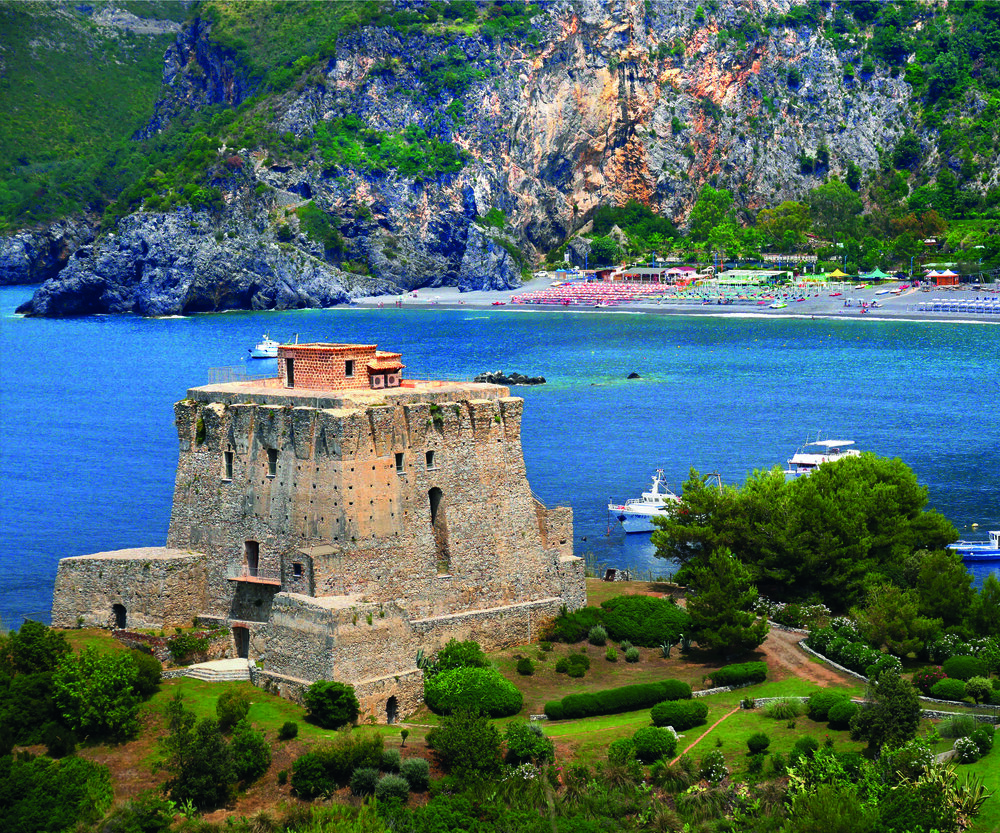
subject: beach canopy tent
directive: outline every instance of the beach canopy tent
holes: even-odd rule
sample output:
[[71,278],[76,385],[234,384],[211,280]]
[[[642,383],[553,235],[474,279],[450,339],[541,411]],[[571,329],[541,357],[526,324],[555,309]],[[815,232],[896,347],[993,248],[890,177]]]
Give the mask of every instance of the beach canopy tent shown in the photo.
[[828,279],[833,278],[837,278],[850,277],[838,268],[833,272],[828,274],[827,277]]
[[859,276],[869,281],[882,280],[890,278],[890,275],[881,271],[877,266],[872,272]]

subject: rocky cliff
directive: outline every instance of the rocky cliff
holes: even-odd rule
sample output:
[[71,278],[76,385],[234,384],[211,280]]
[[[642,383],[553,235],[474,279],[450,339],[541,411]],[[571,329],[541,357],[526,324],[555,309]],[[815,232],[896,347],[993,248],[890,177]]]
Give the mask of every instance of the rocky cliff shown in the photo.
[[[730,189],[748,217],[767,204],[800,197],[828,174],[843,174],[849,161],[869,170],[906,129],[910,105],[909,85],[884,67],[852,77],[844,68],[860,57],[860,46],[838,49],[819,30],[782,25],[740,40],[731,33],[771,11],[788,11],[787,0],[728,0],[706,19],[696,0],[579,0],[544,5],[532,20],[538,45],[449,29],[440,33],[367,26],[340,36],[333,56],[310,66],[288,90],[248,101],[218,152],[240,168],[240,177],[213,176],[225,199],[220,208],[198,214],[187,208],[133,213],[118,228],[76,255],[63,273],[43,286],[23,311],[46,316],[102,311],[160,314],[238,307],[324,305],[362,294],[443,285],[474,289],[517,286],[523,270],[581,226],[598,206],[637,199],[682,224],[704,184]],[[196,18],[166,55],[164,93],[144,134],[156,133],[186,109],[239,104],[253,92],[253,81],[213,39],[210,25]],[[323,136],[350,115],[374,135],[372,148],[383,149],[417,125],[434,142],[461,149],[460,169],[410,175],[404,169],[360,163]],[[330,229],[325,244],[304,216],[320,216]],[[825,158],[813,173],[802,173],[802,156]]]

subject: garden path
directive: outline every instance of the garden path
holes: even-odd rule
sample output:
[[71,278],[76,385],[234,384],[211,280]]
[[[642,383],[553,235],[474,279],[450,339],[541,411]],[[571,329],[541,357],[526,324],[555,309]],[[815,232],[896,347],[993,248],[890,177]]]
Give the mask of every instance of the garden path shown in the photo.
[[683,755],[687,753],[696,746],[720,724],[733,714],[740,711],[740,707],[736,707],[721,717],[714,723],[694,741],[685,748],[670,764],[675,765]]
[[758,650],[763,653],[771,673],[780,669],[785,672],[780,678],[792,676],[814,683],[822,688],[831,685],[852,685],[856,682],[826,665],[815,661],[798,646],[798,642],[802,639],[802,635],[772,628],[764,642]]

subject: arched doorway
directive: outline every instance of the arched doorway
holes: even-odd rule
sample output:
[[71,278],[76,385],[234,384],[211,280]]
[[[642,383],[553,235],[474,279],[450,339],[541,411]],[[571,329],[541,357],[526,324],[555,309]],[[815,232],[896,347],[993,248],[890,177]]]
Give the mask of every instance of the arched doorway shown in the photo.
[[115,628],[120,629],[125,629],[127,621],[127,612],[125,606],[121,604],[113,604],[112,609],[115,622]]
[[442,489],[435,487],[428,491],[432,531],[434,537],[435,553],[438,575],[448,575],[451,571],[447,524]]
[[398,702],[396,696],[392,696],[387,700],[386,707],[386,716],[387,724],[395,724],[398,720],[399,716],[398,711]]

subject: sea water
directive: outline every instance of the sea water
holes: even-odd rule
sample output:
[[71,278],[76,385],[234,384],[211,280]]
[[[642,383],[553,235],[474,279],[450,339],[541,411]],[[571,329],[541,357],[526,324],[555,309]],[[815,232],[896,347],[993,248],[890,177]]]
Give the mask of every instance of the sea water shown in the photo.
[[[236,367],[252,373],[277,374],[275,360],[249,360],[246,353],[266,333],[279,340],[365,342],[403,353],[406,378],[470,379],[479,372],[497,369],[547,377],[546,385],[514,389],[525,401],[522,441],[531,488],[546,505],[569,504],[575,512],[575,550],[596,570],[620,566],[642,577],[668,574],[671,566],[654,557],[649,535],[625,535],[605,507],[640,495],[658,467],[677,491],[691,468],[720,474],[724,483],[740,483],[755,469],[783,465],[799,445],[817,434],[856,441],[858,448],[905,460],[929,491],[930,504],[955,523],[963,537],[985,537],[985,530],[1000,528],[1000,409],[996,406],[1000,329],[994,326],[922,322],[635,315],[604,311],[588,313],[458,309],[343,309],[213,314],[164,319],[100,316],[61,320],[19,318],[12,313],[32,288],[0,288],[0,429],[0,616],[15,627],[23,615],[48,621],[56,565],[61,557],[139,546],[163,546],[169,520],[177,446],[172,407],[190,387],[206,384],[210,367]],[[976,566],[978,582],[998,564]]]

